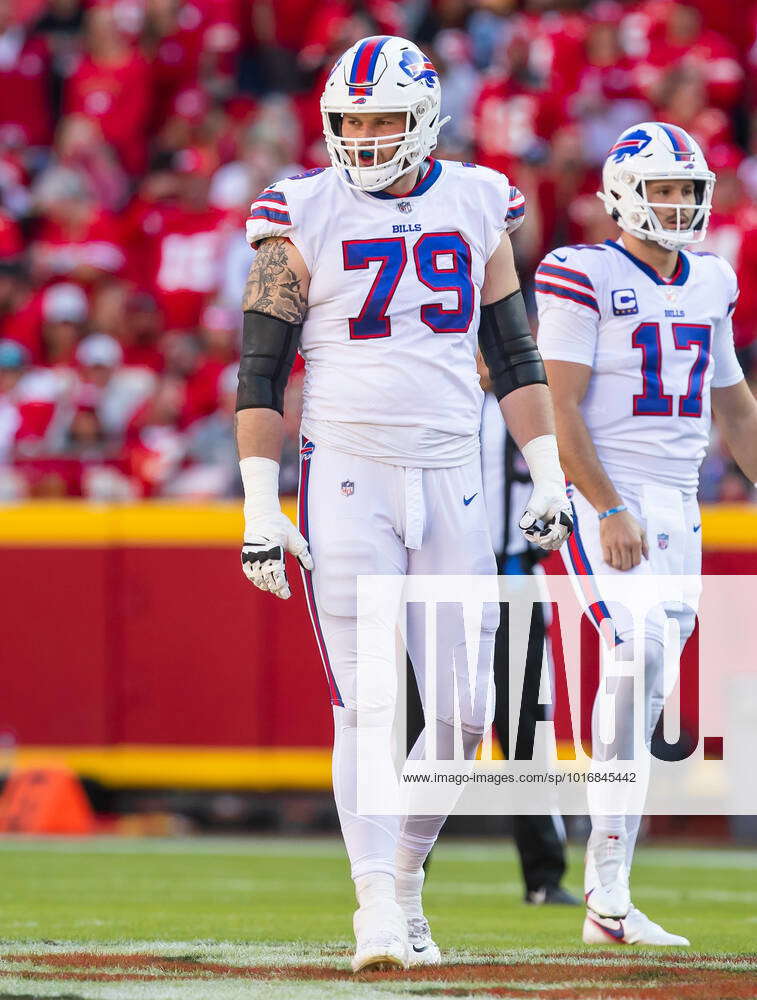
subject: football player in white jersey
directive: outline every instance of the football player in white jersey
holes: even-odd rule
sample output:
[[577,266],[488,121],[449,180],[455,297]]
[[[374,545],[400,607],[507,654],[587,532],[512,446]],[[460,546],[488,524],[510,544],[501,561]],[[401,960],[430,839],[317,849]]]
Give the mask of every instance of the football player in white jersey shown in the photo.
[[[333,777],[336,801],[357,895],[355,970],[440,962],[420,903],[424,862],[446,817],[442,816],[362,816],[357,812],[356,581],[358,574],[494,574],[496,569],[483,502],[478,432],[483,398],[476,369],[477,339],[486,358],[507,423],[528,461],[535,487],[520,527],[546,548],[557,548],[571,532],[571,516],[558,457],[547,380],[529,328],[507,232],[523,216],[524,199],[502,174],[470,164],[435,161],[431,156],[439,130],[440,86],[434,67],[413,43],[397,37],[377,36],[359,41],[340,58],[327,81],[321,103],[325,137],[333,166],[272,184],[254,201],[247,227],[248,241],[258,248],[245,293],[244,333],[237,412],[237,438],[245,495],[243,569],[253,584],[283,599],[290,595],[283,559],[287,551],[300,558],[312,622],[329,683],[335,726]],[[297,348],[306,360],[298,531],[281,511],[277,494],[283,389]],[[463,623],[448,616],[440,626],[437,661],[451,666],[437,681],[438,705],[430,711],[440,758],[453,757],[453,650],[465,641]],[[459,708],[466,759],[473,759],[487,723],[485,707],[497,620],[496,605],[488,605],[483,617],[475,704]],[[407,639],[420,690],[424,692],[423,617],[410,613]],[[422,734],[410,756],[424,756]],[[379,752],[390,759],[389,739]]]
[[[701,574],[701,525],[697,503],[698,470],[708,443],[712,407],[728,448],[751,481],[757,480],[757,407],[734,352],[731,317],[738,293],[736,276],[728,263],[715,255],[683,249],[704,239],[715,180],[698,145],[682,128],[663,123],[643,123],[624,132],[611,149],[604,166],[601,199],[621,230],[619,238],[601,245],[561,247],[546,256],[537,270],[535,286],[539,313],[538,341],[555,401],[559,446],[575,513],[575,531],[562,555],[587,611],[597,626],[609,617],[619,660],[634,661],[634,638],[631,617],[602,599],[603,574]],[[664,931],[631,904],[628,880],[640,816],[593,814],[585,874],[587,905],[583,941],[687,946],[687,939]],[[666,614],[679,620],[681,648],[694,629],[697,594],[690,594],[689,607],[671,604],[648,621],[644,645],[646,737],[649,742],[663,705],[663,642]],[[626,704],[615,739],[618,751],[633,737],[633,705]],[[594,703],[593,732],[598,740],[598,703]]]

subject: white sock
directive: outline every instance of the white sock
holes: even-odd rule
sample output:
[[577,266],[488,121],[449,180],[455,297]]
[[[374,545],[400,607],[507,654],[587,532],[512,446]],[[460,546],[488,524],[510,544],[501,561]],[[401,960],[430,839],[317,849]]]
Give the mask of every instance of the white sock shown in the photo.
[[403,845],[398,847],[396,858],[396,898],[408,920],[423,918],[422,893],[425,875],[422,865],[425,859],[419,851],[414,851]]
[[632,865],[634,852],[642,818],[640,815],[632,815],[626,817],[626,835],[627,839],[626,848],[626,863],[629,873]]
[[625,863],[625,845],[626,839],[625,830],[620,834],[609,833],[599,830],[593,830],[590,836],[588,844],[594,868],[601,884],[607,885],[615,881],[618,876],[620,865]]
[[360,907],[366,907],[388,900],[395,901],[395,876],[380,872],[376,872],[356,877],[354,881],[357,900]]

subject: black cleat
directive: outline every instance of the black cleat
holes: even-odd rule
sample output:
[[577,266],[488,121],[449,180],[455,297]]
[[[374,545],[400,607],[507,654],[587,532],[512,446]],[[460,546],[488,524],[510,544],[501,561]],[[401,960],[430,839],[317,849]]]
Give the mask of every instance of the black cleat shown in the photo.
[[562,905],[577,906],[581,905],[581,901],[565,889],[559,886],[546,886],[533,890],[527,891],[523,900],[528,904],[535,905]]

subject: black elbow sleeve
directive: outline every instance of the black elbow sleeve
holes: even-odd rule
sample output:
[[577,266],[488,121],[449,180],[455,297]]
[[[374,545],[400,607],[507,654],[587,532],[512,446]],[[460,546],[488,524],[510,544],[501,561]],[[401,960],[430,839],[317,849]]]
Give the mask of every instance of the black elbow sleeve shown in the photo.
[[494,393],[499,400],[516,389],[533,384],[547,384],[546,372],[529,324],[522,292],[517,290],[505,298],[481,308],[481,317],[479,329],[479,346],[490,373]]
[[239,370],[236,409],[263,408],[273,409],[283,415],[284,392],[298,346],[302,327],[268,314],[255,311],[244,311],[244,317],[241,356]]

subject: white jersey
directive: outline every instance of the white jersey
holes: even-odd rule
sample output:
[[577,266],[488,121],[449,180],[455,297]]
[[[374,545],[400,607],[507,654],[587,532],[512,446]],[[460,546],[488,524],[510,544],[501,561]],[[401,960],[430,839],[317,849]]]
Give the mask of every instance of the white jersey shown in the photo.
[[287,236],[301,253],[311,277],[300,351],[306,362],[302,430],[307,439],[341,450],[404,466],[443,467],[462,465],[476,454],[483,396],[476,369],[480,298],[486,263],[499,244],[502,233],[517,226],[524,216],[525,200],[503,174],[476,165],[430,159],[414,189],[399,198],[384,192],[368,193],[346,185],[331,167],[274,183],[253,202],[246,235],[253,246],[267,237]]
[[539,316],[538,343],[543,359],[581,363],[594,369],[581,410],[600,460],[612,480],[622,483],[653,482],[691,493],[697,490],[699,468],[710,438],[710,388],[734,385],[744,377],[734,351],[731,317],[738,293],[736,277],[728,262],[710,253],[681,252],[676,272],[668,281],[633,255],[618,241],[596,245],[563,247],[548,254],[537,269],[535,285]]

